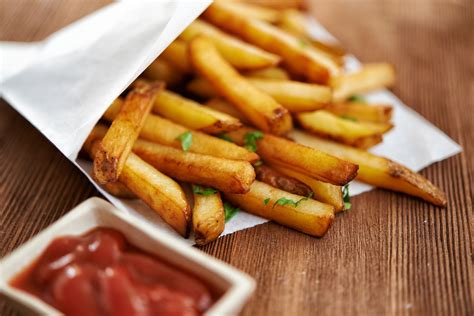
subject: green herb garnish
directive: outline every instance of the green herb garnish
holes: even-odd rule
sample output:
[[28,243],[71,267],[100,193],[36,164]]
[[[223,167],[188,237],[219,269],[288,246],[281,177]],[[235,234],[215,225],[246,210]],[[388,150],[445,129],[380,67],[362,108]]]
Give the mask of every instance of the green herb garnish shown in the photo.
[[264,136],[264,134],[260,131],[255,131],[253,132],[249,132],[245,134],[244,139],[244,147],[248,150],[256,153],[257,147],[256,141],[263,138]]
[[187,131],[183,133],[176,138],[178,140],[181,142],[181,146],[183,150],[184,151],[188,151],[191,146],[192,142],[192,133],[191,131]]
[[203,187],[199,185],[193,185],[193,191],[195,194],[204,195],[211,195],[217,193],[218,191],[212,188],[207,187]]
[[218,137],[226,141],[233,143],[233,142],[232,138],[228,135],[224,133],[220,134],[219,133]]
[[357,122],[357,119],[351,116],[345,115],[341,115],[340,117],[344,119],[352,121]]
[[269,203],[270,199],[271,198],[267,198],[263,200],[263,204],[266,205]]
[[301,202],[307,200],[312,197],[314,193],[312,192],[306,197],[304,197],[297,201],[294,201],[290,199],[283,197],[279,199],[273,204],[272,208],[273,208],[277,205],[282,205],[280,206],[288,205],[292,206],[296,208]]
[[343,194],[344,208],[345,210],[349,210],[351,207],[350,197],[349,192],[349,184],[347,184],[342,188]]
[[348,101],[350,102],[357,103],[367,103],[366,99],[363,97],[359,95],[351,95],[353,96],[349,97]]
[[224,204],[225,218],[225,222],[227,222],[237,214],[240,210],[239,208],[235,208],[231,205],[229,203],[225,202]]
[[299,45],[304,48],[308,47],[309,45],[309,43],[304,39],[299,39]]
[[254,167],[258,167],[262,165],[263,165],[263,161],[261,160],[256,161],[253,165]]

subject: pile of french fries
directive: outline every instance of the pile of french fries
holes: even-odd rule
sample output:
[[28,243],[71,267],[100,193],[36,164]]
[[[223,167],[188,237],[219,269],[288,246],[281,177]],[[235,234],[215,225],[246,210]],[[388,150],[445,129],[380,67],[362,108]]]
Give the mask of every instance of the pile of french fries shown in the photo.
[[86,140],[83,150],[93,162],[93,177],[110,193],[122,198],[140,198],[163,218],[172,228],[186,238],[193,231],[197,243],[201,245],[213,241],[223,232],[226,222],[239,210],[258,215],[307,234],[320,237],[326,233],[337,213],[349,208],[347,184],[354,179],[379,187],[408,194],[440,206],[446,205],[445,194],[422,176],[391,160],[370,153],[366,150],[381,142],[384,134],[392,128],[392,107],[387,104],[369,104],[358,94],[393,85],[395,78],[393,67],[386,63],[364,65],[359,72],[344,73],[344,50],[337,45],[316,41],[309,36],[304,13],[294,9],[281,10],[234,1],[216,1],[166,49],[126,91],[126,96],[117,98]]

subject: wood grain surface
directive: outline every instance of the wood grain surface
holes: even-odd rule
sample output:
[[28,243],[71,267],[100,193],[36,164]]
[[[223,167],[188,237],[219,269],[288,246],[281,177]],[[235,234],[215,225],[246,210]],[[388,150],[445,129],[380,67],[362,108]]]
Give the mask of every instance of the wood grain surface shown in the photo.
[[[468,0],[386,0],[321,0],[310,2],[311,12],[352,52],[364,62],[389,61],[396,65],[399,79],[394,91],[401,99],[463,146],[464,153],[424,169],[421,173],[446,191],[449,201],[447,209],[440,209],[404,195],[377,190],[353,198],[353,209],[338,216],[328,235],[321,239],[316,239],[271,223],[226,236],[202,250],[247,272],[257,280],[259,288],[244,310],[245,315],[474,315],[474,276],[472,255],[474,140],[474,1]],[[1,100],[0,105],[0,256],[4,256],[59,218],[80,202],[98,193],[83,175],[28,122]],[[103,0],[0,0],[0,41],[40,41],[54,31],[106,4]],[[16,315],[9,305],[0,302],[0,316]]]

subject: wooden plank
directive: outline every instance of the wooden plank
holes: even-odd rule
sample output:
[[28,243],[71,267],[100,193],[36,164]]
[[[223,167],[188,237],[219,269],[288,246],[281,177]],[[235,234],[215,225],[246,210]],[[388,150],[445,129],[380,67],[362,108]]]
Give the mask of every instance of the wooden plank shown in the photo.
[[[474,275],[471,256],[472,248],[474,149],[474,80],[472,75],[474,43],[471,38],[474,27],[474,4],[470,2],[443,2],[432,0],[408,2],[401,0],[384,1],[370,0],[320,0],[309,3],[313,14],[339,39],[345,47],[366,62],[388,60],[396,65],[399,79],[394,91],[400,98],[462,145],[464,153],[429,167],[421,173],[447,192],[449,203],[447,209],[442,210],[403,195],[378,190],[353,198],[353,210],[338,215],[334,225],[324,238],[316,239],[270,223],[223,237],[203,250],[251,274],[258,282],[257,292],[244,310],[243,315],[334,315],[342,314],[359,315],[469,315],[474,313]],[[4,256],[56,220],[81,201],[97,193],[91,184],[30,124],[4,102],[0,100],[0,256]],[[41,39],[59,28],[107,3],[101,0],[1,0],[0,5],[0,40],[32,41]],[[5,302],[0,302],[0,315],[17,315]]]

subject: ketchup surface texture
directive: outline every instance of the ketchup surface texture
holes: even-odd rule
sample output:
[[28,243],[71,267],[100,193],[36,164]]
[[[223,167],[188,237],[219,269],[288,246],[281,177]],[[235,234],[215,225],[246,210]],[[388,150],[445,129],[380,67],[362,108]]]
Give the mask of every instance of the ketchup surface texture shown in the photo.
[[213,297],[209,288],[199,279],[165,263],[152,255],[146,253],[130,244],[120,232],[107,228],[99,228],[80,236],[66,236],[55,239],[34,263],[10,282],[12,286],[33,294],[65,314],[75,316],[116,315],[120,316],[183,315],[200,315],[210,307],[213,302]]

